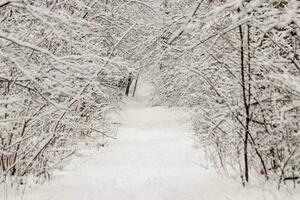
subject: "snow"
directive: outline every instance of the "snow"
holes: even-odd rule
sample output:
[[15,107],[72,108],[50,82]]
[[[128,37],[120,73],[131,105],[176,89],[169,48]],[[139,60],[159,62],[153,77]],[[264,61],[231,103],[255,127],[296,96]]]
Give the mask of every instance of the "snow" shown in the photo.
[[[274,188],[265,185],[243,187],[232,179],[220,177],[213,169],[202,167],[207,164],[201,151],[194,148],[193,132],[190,125],[189,114],[178,108],[169,108],[158,106],[150,108],[144,98],[147,93],[139,88],[139,96],[133,101],[128,101],[126,108],[120,116],[114,118],[122,124],[119,131],[119,138],[111,142],[109,146],[100,150],[81,151],[81,157],[74,157],[66,167],[51,181],[41,186],[34,186],[26,190],[23,198],[13,195],[6,199],[39,200],[244,200],[264,200],[262,199],[273,200],[299,199],[299,196],[284,192],[279,192]],[[5,199],[0,193],[0,198]]]

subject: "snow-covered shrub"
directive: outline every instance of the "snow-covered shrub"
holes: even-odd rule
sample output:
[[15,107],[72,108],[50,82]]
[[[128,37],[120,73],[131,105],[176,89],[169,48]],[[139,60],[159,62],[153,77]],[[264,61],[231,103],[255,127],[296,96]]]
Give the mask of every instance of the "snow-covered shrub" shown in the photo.
[[49,177],[49,172],[63,159],[72,153],[78,140],[86,136],[97,134],[106,137],[110,137],[111,125],[106,119],[107,113],[119,107],[120,93],[117,82],[128,73],[129,69],[134,69],[131,58],[139,48],[129,48],[133,44],[142,49],[143,32],[146,28],[137,23],[144,20],[141,16],[141,9],[150,9],[145,6],[134,3],[124,4],[120,2],[77,0],[64,1],[24,0],[0,0],[0,68],[0,176],[23,176],[29,174],[41,177]]
[[[207,148],[216,167],[226,169],[230,167],[241,176],[243,184],[248,181],[251,173],[256,172],[267,179],[277,180],[280,185],[283,180],[297,180],[300,175],[299,124],[299,75],[300,71],[299,54],[300,37],[299,14],[299,1],[292,0],[266,1],[248,1],[240,0],[220,1],[194,1],[195,6],[182,12],[183,16],[179,17],[179,10],[173,9],[173,13],[167,13],[173,17],[173,23],[165,33],[161,47],[163,54],[153,77],[158,89],[160,98],[168,104],[190,107],[194,112],[194,127],[200,142]],[[175,3],[172,8],[181,6]]]

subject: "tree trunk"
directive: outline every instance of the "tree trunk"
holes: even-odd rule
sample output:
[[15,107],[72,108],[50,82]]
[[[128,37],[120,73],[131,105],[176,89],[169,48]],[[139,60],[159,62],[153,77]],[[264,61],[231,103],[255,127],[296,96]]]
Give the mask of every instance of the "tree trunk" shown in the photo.
[[248,155],[248,151],[249,131],[250,116],[249,107],[250,103],[249,105],[247,98],[247,90],[249,91],[249,89],[247,89],[245,75],[245,71],[244,46],[244,39],[242,25],[239,26],[239,30],[241,45],[240,49],[241,51],[241,72],[242,88],[242,92],[244,107],[246,116],[244,129],[244,174],[246,182],[249,182],[249,172]]
[[136,92],[137,85],[139,77],[140,72],[139,72],[136,79],[134,88],[132,97],[134,97]]

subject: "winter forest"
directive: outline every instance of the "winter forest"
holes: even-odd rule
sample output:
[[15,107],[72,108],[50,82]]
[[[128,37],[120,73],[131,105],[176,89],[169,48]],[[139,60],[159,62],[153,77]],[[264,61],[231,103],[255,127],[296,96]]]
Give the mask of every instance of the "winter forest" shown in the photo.
[[300,0],[0,0],[0,200],[135,200],[243,200],[273,200],[300,199]]

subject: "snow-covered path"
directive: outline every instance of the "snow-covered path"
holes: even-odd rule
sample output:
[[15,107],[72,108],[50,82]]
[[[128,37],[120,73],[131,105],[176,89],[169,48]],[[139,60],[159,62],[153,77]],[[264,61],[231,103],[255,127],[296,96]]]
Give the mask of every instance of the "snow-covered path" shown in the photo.
[[64,170],[59,173],[54,180],[44,185],[28,189],[23,198],[7,198],[17,200],[131,200],[238,200],[247,199],[251,200],[274,199],[298,199],[296,198],[280,197],[278,193],[261,186],[243,189],[241,184],[235,182],[231,179],[222,178],[216,174],[213,169],[204,169],[206,162],[200,150],[193,148],[193,133],[191,129],[188,114],[176,108],[148,107],[144,101],[132,101],[127,104],[126,108],[117,120],[122,124],[118,134],[118,139],[113,141],[109,146],[99,151],[95,151],[73,159]]
[[162,107],[148,107],[142,102],[130,102],[122,115],[122,125],[119,131],[119,138],[115,141],[103,152],[96,153],[89,157],[82,160],[80,163],[76,162],[66,168],[70,170],[64,172],[64,176],[37,191],[32,191],[30,195],[24,196],[29,200],[33,199],[70,200],[166,200],[197,200],[201,199],[202,190],[212,189],[213,181],[203,180],[201,177],[202,170],[197,163],[197,154],[193,148],[193,142],[189,122],[188,115],[175,109],[169,109]]

